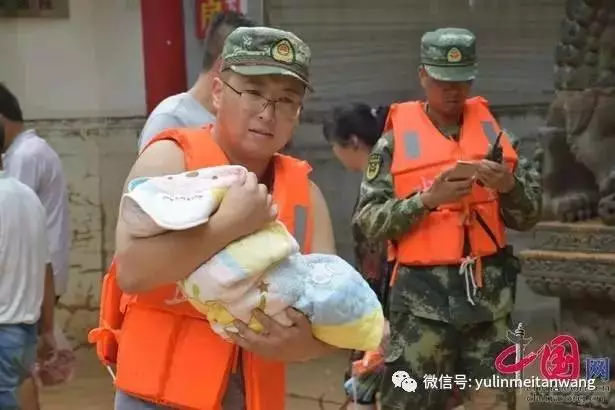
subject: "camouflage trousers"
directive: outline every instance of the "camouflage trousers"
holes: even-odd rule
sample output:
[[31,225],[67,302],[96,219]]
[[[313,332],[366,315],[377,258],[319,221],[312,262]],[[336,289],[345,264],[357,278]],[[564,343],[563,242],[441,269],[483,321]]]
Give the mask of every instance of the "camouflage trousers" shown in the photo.
[[[391,330],[391,340],[386,349],[386,368],[381,387],[381,410],[441,410],[449,408],[455,388],[462,393],[465,409],[475,409],[514,410],[516,402],[514,389],[477,389],[472,384],[472,380],[484,378],[489,379],[498,374],[494,366],[495,357],[510,344],[505,337],[511,325],[510,317],[504,317],[495,321],[480,323],[458,327],[448,323],[421,318],[409,312],[391,311],[389,315]],[[405,372],[416,381],[416,390],[411,392],[407,385],[400,385],[401,381],[408,376],[398,372]],[[463,385],[464,376],[467,384]]]

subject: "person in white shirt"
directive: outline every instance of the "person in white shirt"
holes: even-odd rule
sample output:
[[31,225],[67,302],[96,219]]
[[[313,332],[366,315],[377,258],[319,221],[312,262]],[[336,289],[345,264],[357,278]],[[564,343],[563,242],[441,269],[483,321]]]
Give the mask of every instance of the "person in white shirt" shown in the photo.
[[3,127],[5,132],[5,152],[3,158],[5,169],[8,174],[31,188],[38,196],[46,211],[46,224],[50,246],[51,258],[55,280],[55,291],[58,299],[66,290],[68,282],[69,268],[69,253],[70,241],[68,203],[68,187],[62,168],[62,164],[58,155],[45,140],[38,136],[33,129],[25,129],[23,121],[23,114],[17,99],[5,85],[0,83],[0,123]]
[[181,128],[202,127],[214,122],[215,118],[211,95],[213,79],[219,75],[220,65],[220,55],[227,36],[238,27],[254,26],[253,22],[241,13],[230,11],[223,11],[215,15],[210,22],[204,43],[205,52],[203,58],[202,70],[193,86],[189,91],[170,96],[158,104],[149,116],[144,126],[139,139],[138,146],[140,152],[157,135],[166,129]]
[[[55,342],[53,338],[53,326],[55,298],[54,283],[45,225],[46,216],[44,208],[34,191],[16,179],[9,176],[2,168],[2,162],[0,158],[0,409],[38,409],[38,394],[32,379],[31,371],[37,358],[42,361],[49,359],[55,350]],[[0,147],[3,146],[3,127],[0,127]]]

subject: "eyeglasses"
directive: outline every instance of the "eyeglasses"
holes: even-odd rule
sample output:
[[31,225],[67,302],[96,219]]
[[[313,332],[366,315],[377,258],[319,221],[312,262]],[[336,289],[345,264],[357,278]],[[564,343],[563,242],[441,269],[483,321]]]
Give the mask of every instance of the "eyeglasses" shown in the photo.
[[302,108],[302,104],[296,102],[284,100],[272,100],[265,97],[256,91],[239,91],[225,81],[222,81],[227,87],[239,95],[241,103],[245,109],[249,111],[253,114],[261,114],[270,104],[274,109],[274,113],[288,119],[295,119],[300,115]]

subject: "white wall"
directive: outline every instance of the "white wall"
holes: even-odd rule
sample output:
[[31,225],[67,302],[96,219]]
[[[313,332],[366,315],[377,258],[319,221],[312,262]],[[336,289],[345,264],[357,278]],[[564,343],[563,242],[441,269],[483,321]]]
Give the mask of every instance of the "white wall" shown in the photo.
[[23,107],[27,119],[38,119],[140,116],[146,114],[145,99],[140,7],[140,0],[70,0],[70,19],[0,19],[0,81],[6,83],[18,97]]

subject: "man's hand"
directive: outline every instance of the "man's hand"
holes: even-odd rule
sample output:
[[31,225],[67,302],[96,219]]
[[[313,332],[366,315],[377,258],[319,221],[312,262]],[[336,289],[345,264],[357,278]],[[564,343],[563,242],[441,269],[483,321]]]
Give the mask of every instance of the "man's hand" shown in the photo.
[[482,182],[485,187],[493,189],[501,193],[508,193],[514,188],[515,182],[515,178],[506,165],[487,160],[482,160],[479,164],[478,175],[478,179]]
[[239,183],[231,187],[225,195],[217,212],[212,215],[212,220],[215,218],[225,220],[237,235],[238,238],[249,235],[262,228],[277,217],[277,206],[273,204],[272,197],[267,191],[267,187],[263,184],[259,184],[255,173],[249,173],[243,183]]
[[44,363],[52,359],[55,354],[57,350],[57,346],[55,338],[53,332],[49,332],[40,335],[38,340],[37,357],[40,364]]
[[313,337],[310,322],[303,314],[292,308],[287,308],[286,313],[294,325],[287,327],[279,324],[259,310],[254,311],[255,318],[263,325],[264,329],[260,334],[253,331],[243,322],[238,321],[234,323],[238,330],[237,334],[228,332],[229,336],[237,345],[246,350],[271,360],[289,362],[298,362],[310,360],[319,357],[332,348]]
[[472,178],[457,180],[448,180],[448,176],[452,172],[452,168],[443,172],[437,176],[434,182],[421,196],[424,205],[429,209],[434,209],[443,204],[448,203],[455,202],[470,194],[471,192],[474,181]]

